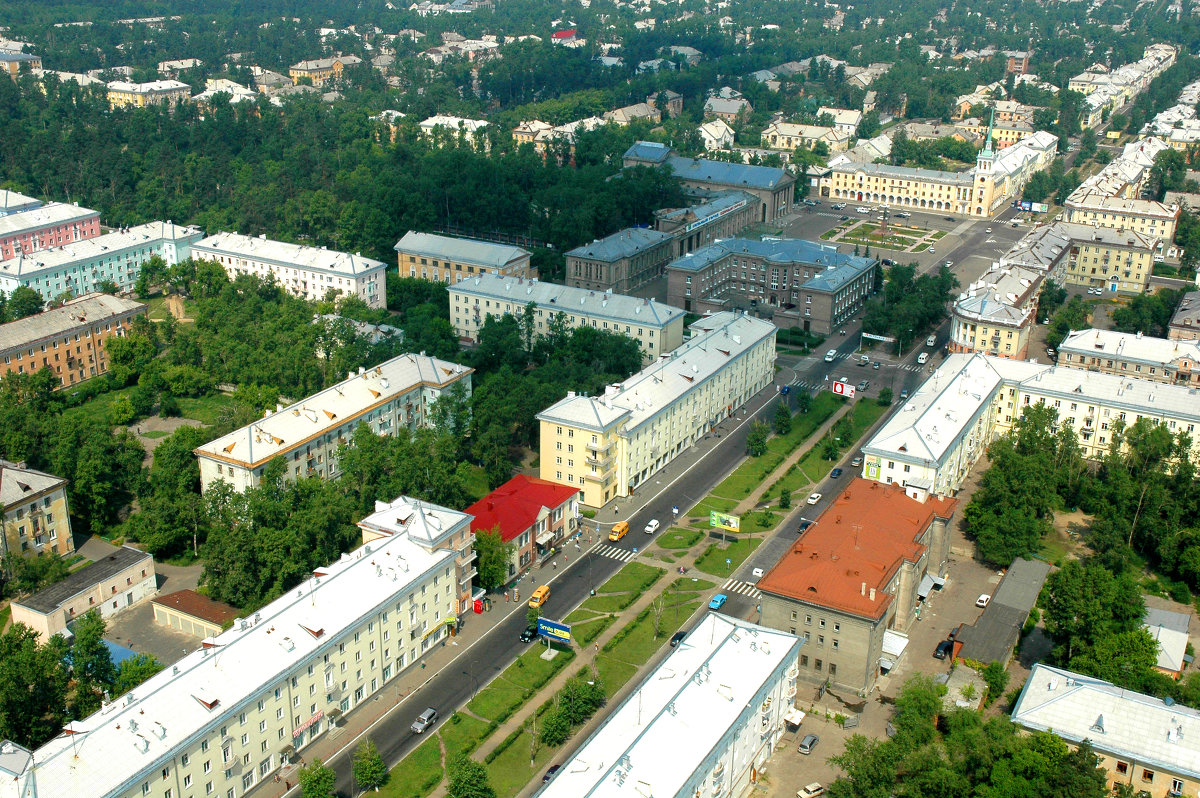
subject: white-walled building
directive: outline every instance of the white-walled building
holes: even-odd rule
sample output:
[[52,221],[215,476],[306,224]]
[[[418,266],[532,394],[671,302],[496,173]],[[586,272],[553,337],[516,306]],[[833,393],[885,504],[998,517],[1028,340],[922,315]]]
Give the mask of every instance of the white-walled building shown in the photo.
[[337,477],[340,473],[337,462],[337,447],[350,443],[358,423],[366,423],[375,434],[392,436],[401,427],[411,430],[429,425],[429,411],[442,392],[459,383],[470,393],[472,369],[432,357],[410,353],[393,358],[370,370],[361,369],[341,382],[285,408],[281,406],[259,420],[197,448],[203,492],[222,479],[239,492],[258,485],[267,464],[278,456],[286,461],[285,477],[290,480],[305,476]]
[[542,798],[694,798],[736,798],[753,790],[755,773],[763,771],[778,745],[783,744],[784,720],[792,709],[797,686],[800,637],[710,611],[658,667],[646,677],[564,763],[539,794]]
[[241,796],[273,777],[282,765],[305,755],[305,747],[328,732],[342,715],[367,702],[398,674],[415,665],[455,625],[455,551],[442,542],[463,528],[469,530],[469,516],[402,498],[390,506],[393,513],[406,512],[413,522],[405,533],[375,540],[317,570],[299,585],[123,696],[117,697],[91,716],[69,724],[68,730],[25,758],[16,749],[0,763],[11,775],[0,793],[5,796],[104,796],[110,798]]
[[357,296],[373,309],[386,307],[385,263],[355,254],[270,240],[263,236],[256,237],[223,231],[192,244],[194,258],[215,261],[224,268],[231,280],[239,274],[252,274],[264,278],[272,277],[292,295],[312,301],[322,300],[330,290],[340,295]]
[[540,478],[581,488],[584,503],[596,508],[619,496],[627,496],[773,381],[776,327],[768,321],[724,311],[691,324],[692,338],[623,382],[608,386],[602,396],[588,397],[572,393],[540,413]]

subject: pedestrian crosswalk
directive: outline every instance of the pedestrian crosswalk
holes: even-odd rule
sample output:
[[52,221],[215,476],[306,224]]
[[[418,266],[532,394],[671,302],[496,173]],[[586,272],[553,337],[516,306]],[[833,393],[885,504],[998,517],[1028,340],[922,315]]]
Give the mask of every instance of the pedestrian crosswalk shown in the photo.
[[756,588],[754,584],[734,579],[728,579],[721,588],[721,592],[728,594],[735,593],[749,597],[753,599],[757,599],[761,596],[761,592]]
[[591,551],[599,555],[624,562],[628,562],[637,556],[636,550],[628,550],[606,544],[597,544]]

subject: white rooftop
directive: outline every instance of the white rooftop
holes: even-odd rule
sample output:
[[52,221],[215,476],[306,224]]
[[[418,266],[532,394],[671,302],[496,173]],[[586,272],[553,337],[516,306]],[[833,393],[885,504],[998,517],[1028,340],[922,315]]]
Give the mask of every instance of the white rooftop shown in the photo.
[[625,433],[630,433],[638,426],[722,370],[726,364],[751,349],[762,340],[775,334],[776,328],[770,322],[730,312],[723,312],[701,319],[690,326],[694,334],[679,347],[621,383],[609,387],[601,398],[571,394],[538,414],[538,420],[558,421],[599,429],[607,429],[617,421],[625,420]]
[[131,789],[146,773],[156,773],[182,745],[202,734],[215,734],[222,719],[230,716],[242,703],[264,692],[370,613],[434,571],[454,567],[454,550],[429,551],[403,535],[367,544],[318,571],[299,586],[206,644],[116,701],[111,706],[69,726],[76,734],[59,736],[34,753],[38,793],[50,796],[117,794]]
[[5,351],[61,334],[79,327],[105,323],[108,319],[147,308],[143,303],[121,297],[99,293],[90,293],[73,299],[58,307],[1,325],[0,330],[0,352]]
[[[6,261],[0,262],[0,273],[11,276],[30,275],[117,253],[152,242],[198,238],[201,234],[200,229],[159,221],[70,243],[61,247],[38,250],[32,253],[19,255]],[[19,214],[24,217],[30,212]]]
[[1058,348],[1059,353],[1071,353],[1077,355],[1119,357],[1127,360],[1160,365],[1173,363],[1185,358],[1200,368],[1200,341],[1193,340],[1189,341],[1165,339],[1101,329],[1086,329],[1071,332]]
[[31,209],[42,204],[40,200],[6,189],[0,189],[0,212],[7,212],[24,209]]
[[683,310],[660,302],[621,294],[593,291],[530,279],[489,274],[481,274],[449,286],[449,293],[526,303],[532,302],[549,311],[560,310],[567,314],[576,313],[657,328],[661,328],[684,315]]
[[471,523],[472,515],[406,497],[401,497],[391,502],[376,501],[374,512],[360,520],[357,524],[360,528],[368,529],[390,537],[406,535],[412,540],[427,548],[437,546],[451,533]]
[[288,451],[370,409],[423,384],[441,388],[473,372],[461,365],[427,356],[409,353],[389,360],[372,369],[351,376],[337,384],[197,448],[196,454],[252,467]]
[[194,257],[225,255],[270,262],[280,265],[325,272],[347,277],[359,276],[387,267],[383,262],[353,254],[317,247],[297,245],[268,239],[264,236],[257,237],[235,233],[221,232],[203,239],[193,244]]
[[135,93],[155,93],[173,91],[187,91],[190,95],[190,88],[189,84],[174,80],[158,80],[149,82],[137,83],[122,81],[113,81],[107,84],[107,88],[111,91]]
[[1176,704],[1168,706],[1160,699],[1117,687],[1105,681],[1040,664],[1035,666],[1013,709],[1012,720],[1027,729],[1050,732],[1066,740],[1077,743],[1087,738],[1096,749],[1145,766],[1196,779],[1200,777],[1200,711]]
[[743,722],[758,723],[756,711],[743,721],[748,705],[774,677],[796,663],[801,641],[797,637],[710,611],[660,665],[612,712],[604,723],[565,761],[550,783],[539,792],[539,798],[577,798],[678,796],[696,780],[698,772],[715,764],[710,757],[724,750],[730,730]]
[[70,204],[52,202],[32,210],[0,217],[0,239],[14,235],[76,220],[83,220],[98,215],[97,211]]

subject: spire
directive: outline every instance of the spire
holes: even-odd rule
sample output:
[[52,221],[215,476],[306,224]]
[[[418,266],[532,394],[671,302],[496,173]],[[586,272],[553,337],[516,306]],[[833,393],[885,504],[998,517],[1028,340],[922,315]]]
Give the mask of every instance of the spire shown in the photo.
[[984,146],[984,154],[991,155],[993,151],[993,146],[992,148],[995,109],[993,107],[990,112],[989,123]]

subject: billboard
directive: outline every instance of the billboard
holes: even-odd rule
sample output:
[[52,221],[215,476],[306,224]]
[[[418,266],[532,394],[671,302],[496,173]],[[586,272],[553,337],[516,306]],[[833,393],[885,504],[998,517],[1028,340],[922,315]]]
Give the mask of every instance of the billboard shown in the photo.
[[537,624],[539,636],[544,637],[551,641],[563,643],[571,643],[571,629],[569,625],[556,622],[543,618],[539,618]]
[[1017,200],[1013,202],[1013,207],[1023,211],[1042,213],[1048,212],[1049,208],[1048,204],[1023,200]]
[[715,511],[710,511],[710,527],[719,528],[734,532],[740,532],[740,517],[717,512]]
[[832,389],[834,394],[843,396],[847,398],[853,399],[856,391],[855,387],[845,382],[838,381],[838,382],[833,383]]

